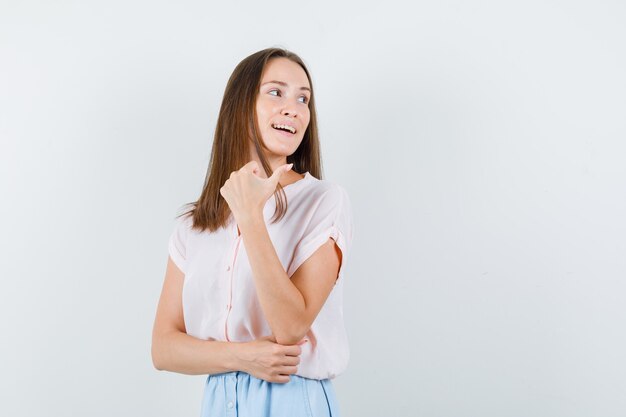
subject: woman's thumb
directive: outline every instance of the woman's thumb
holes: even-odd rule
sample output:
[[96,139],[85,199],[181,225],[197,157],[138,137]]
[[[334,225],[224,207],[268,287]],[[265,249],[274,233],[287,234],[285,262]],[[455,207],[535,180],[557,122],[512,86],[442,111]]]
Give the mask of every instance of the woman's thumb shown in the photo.
[[279,179],[282,174],[287,172],[292,169],[293,163],[289,163],[291,164],[286,164],[282,166],[275,170],[270,178],[272,180],[277,183]]
[[284,173],[288,172],[293,167],[293,163],[289,163],[291,164],[286,164],[280,167],[277,171],[282,171],[281,174]]

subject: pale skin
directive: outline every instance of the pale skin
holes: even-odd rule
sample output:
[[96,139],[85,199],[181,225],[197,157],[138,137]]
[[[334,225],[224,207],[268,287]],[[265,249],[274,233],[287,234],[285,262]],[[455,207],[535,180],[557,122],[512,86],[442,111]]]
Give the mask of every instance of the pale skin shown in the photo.
[[[256,106],[259,127],[266,146],[265,153],[273,172],[269,178],[260,167],[260,159],[252,145],[249,163],[233,172],[220,191],[231,209],[246,248],[258,297],[272,334],[250,342],[226,342],[201,340],[186,334],[183,317],[182,300],[183,272],[168,258],[165,278],[153,328],[152,357],[155,368],[186,374],[212,374],[233,371],[243,371],[270,382],[286,383],[296,373],[305,336],[334,286],[341,261],[341,252],[331,238],[297,269],[291,278],[286,273],[271,242],[263,216],[263,207],[274,192],[278,183],[285,186],[301,179],[302,175],[291,170],[285,159],[294,152],[300,144],[309,122],[308,100],[310,95],[308,78],[299,65],[285,58],[274,58],[269,61],[264,70]],[[296,128],[295,135],[283,135],[271,126],[276,123],[287,123]]]

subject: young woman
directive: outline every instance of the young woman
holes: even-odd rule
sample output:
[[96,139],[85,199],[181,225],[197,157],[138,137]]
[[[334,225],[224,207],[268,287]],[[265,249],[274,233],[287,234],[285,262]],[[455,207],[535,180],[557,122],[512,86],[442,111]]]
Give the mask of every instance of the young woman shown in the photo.
[[169,241],[167,270],[153,330],[152,357],[156,369],[188,374],[208,374],[201,410],[202,416],[338,416],[338,406],[331,380],[346,369],[349,354],[342,309],[343,270],[351,246],[353,225],[350,201],[344,189],[335,183],[321,179],[321,165],[313,88],[308,70],[298,55],[283,49],[271,48],[252,54],[237,65],[227,84],[215,132],[209,168],[200,198],[190,205],[190,210],[178,217]]

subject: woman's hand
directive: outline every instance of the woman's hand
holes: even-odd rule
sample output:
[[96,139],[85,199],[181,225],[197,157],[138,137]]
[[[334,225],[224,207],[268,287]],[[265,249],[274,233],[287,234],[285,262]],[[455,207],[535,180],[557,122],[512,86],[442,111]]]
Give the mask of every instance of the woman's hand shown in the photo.
[[290,381],[290,375],[297,373],[297,366],[300,362],[301,349],[300,345],[308,341],[304,340],[295,345],[288,346],[277,344],[273,336],[266,336],[250,342],[242,343],[239,358],[241,366],[241,370],[257,378],[265,380],[269,382],[286,383]]
[[275,191],[280,178],[282,174],[290,170],[293,164],[286,164],[276,169],[269,178],[263,178],[258,175],[259,171],[258,163],[255,161],[250,161],[240,169],[231,173],[229,178],[220,190],[220,194],[224,197],[238,224],[243,219],[248,216],[257,214],[262,212],[266,202]]

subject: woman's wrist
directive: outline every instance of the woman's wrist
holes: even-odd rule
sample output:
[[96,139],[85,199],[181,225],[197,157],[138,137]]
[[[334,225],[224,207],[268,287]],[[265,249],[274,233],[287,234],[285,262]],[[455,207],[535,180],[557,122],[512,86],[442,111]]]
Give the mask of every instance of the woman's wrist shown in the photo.
[[231,354],[229,367],[237,371],[247,372],[246,359],[248,356],[249,343],[245,342],[231,342],[231,347],[230,352]]

